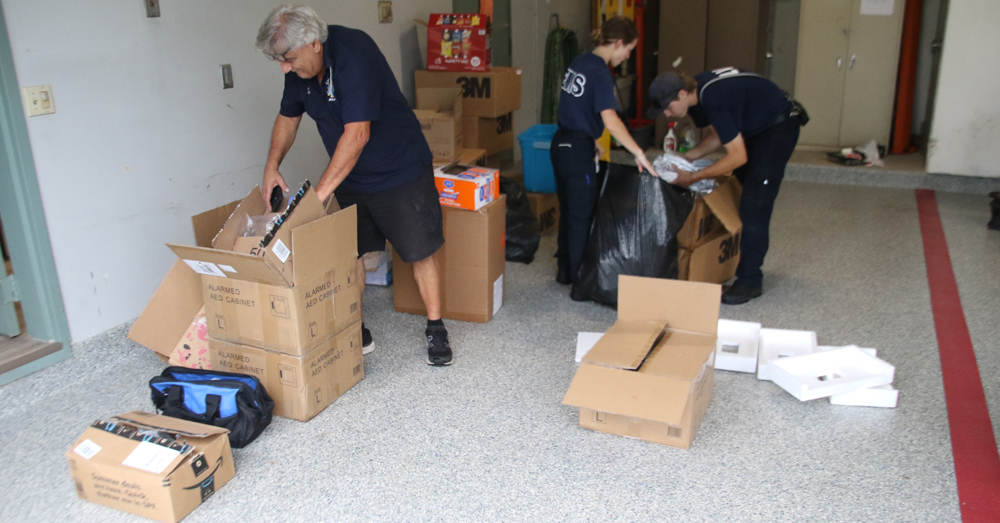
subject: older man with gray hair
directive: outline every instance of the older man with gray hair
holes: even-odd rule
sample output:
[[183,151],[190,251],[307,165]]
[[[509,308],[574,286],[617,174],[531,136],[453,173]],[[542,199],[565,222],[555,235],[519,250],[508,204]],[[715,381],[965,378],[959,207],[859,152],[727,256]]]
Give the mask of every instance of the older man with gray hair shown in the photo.
[[[276,186],[290,190],[278,168],[293,143],[304,112],[314,120],[331,159],[315,187],[322,201],[334,193],[342,207],[357,205],[359,255],[383,250],[387,239],[403,260],[413,264],[413,273],[427,311],[427,363],[436,366],[451,365],[452,353],[440,311],[439,268],[433,255],[444,243],[441,210],[433,177],[432,156],[415,115],[403,95],[386,60],[371,37],[359,30],[326,24],[311,7],[287,4],[274,9],[260,27],[256,46],[268,57],[279,62],[285,75],[284,91],[274,128],[263,178],[264,197]],[[364,353],[374,349],[371,332],[362,324]],[[358,268],[364,270],[359,257]]]

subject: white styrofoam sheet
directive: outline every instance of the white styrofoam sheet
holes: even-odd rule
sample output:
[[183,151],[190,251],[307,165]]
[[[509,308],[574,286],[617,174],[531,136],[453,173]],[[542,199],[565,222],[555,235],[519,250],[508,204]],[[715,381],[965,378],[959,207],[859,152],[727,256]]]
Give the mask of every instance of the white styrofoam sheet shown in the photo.
[[891,384],[894,377],[894,367],[881,359],[868,355],[856,347],[835,350],[773,360],[769,365],[770,379],[801,401],[806,401],[883,385]]
[[757,323],[720,319],[718,323],[716,350],[715,368],[721,370],[750,373],[757,372],[758,353],[761,324]]
[[882,385],[884,386],[872,387],[830,396],[830,403],[836,405],[859,406],[872,407],[893,408],[897,407],[899,391],[893,388],[892,385]]
[[781,358],[800,356],[815,353],[818,345],[815,331],[805,331],[763,328],[760,331],[760,343],[758,351],[757,378],[761,380],[771,380],[770,373],[768,367],[769,362]]
[[578,335],[575,360],[579,364],[583,358],[603,336],[603,333],[585,332],[579,332]]

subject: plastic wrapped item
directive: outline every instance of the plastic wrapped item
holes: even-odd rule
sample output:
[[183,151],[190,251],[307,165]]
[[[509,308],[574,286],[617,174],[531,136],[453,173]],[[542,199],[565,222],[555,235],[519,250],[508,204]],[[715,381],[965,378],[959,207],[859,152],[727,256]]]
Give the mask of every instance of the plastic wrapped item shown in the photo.
[[618,275],[627,275],[663,278],[678,278],[678,242],[676,236],[692,210],[695,196],[692,192],[639,172],[635,166],[610,164],[578,276],[574,280],[571,297],[576,300],[591,300],[612,306],[617,306]]
[[540,225],[538,219],[531,209],[526,190],[521,183],[504,177],[500,177],[500,192],[506,195],[506,231],[505,260],[528,264],[532,262],[540,242]]
[[281,215],[282,214],[274,212],[256,216],[247,216],[240,233],[242,237],[263,237],[270,231]]
[[705,168],[713,164],[712,160],[700,159],[692,162],[684,157],[675,153],[669,152],[656,158],[653,163],[654,169],[659,177],[668,183],[672,183],[677,177],[677,169],[689,172],[694,172]]

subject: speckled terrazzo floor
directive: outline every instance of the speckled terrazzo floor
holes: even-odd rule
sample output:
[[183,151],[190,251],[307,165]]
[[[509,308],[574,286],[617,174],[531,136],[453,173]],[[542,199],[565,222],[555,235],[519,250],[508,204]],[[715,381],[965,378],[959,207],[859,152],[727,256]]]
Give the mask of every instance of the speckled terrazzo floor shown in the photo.
[[[681,450],[579,429],[575,410],[559,404],[575,370],[575,333],[605,330],[615,319],[614,311],[595,304],[570,302],[567,288],[553,282],[555,236],[545,236],[534,264],[507,264],[505,306],[488,325],[448,322],[457,362],[450,368],[430,368],[423,361],[421,318],[392,311],[392,288],[368,287],[364,307],[379,349],[366,358],[366,378],[315,419],[305,424],[278,418],[256,443],[235,453],[237,476],[184,521],[872,521],[959,521],[959,512],[943,392],[913,190],[786,181],[775,209],[763,297],[741,307],[722,306],[721,317],[761,322],[768,327],[816,330],[821,345],[856,344],[879,349],[879,356],[896,366],[897,409],[836,407],[823,400],[801,403],[773,384],[750,375],[717,371],[714,399],[691,449]],[[128,324],[73,346],[74,358],[0,388],[0,466],[12,479],[0,493],[0,521],[136,521],[140,518],[78,500],[62,455],[88,423],[103,416],[150,407],[146,382],[163,368],[151,352],[126,339]],[[984,194],[938,193],[938,201],[988,401],[996,413],[1000,390],[998,339],[1000,232],[987,231],[988,201]]]

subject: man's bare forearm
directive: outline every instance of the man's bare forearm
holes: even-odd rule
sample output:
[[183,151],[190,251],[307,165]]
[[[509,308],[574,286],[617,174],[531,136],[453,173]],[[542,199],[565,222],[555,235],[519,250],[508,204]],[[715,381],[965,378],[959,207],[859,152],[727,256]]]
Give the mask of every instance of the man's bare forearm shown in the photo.
[[323,202],[329,197],[348,175],[356,164],[369,138],[369,122],[360,122],[345,125],[345,131],[339,140],[335,152],[315,189],[318,195]]
[[293,118],[283,116],[279,114],[276,119],[272,133],[272,137],[265,170],[278,170],[281,163],[294,142],[301,119],[301,116]]

